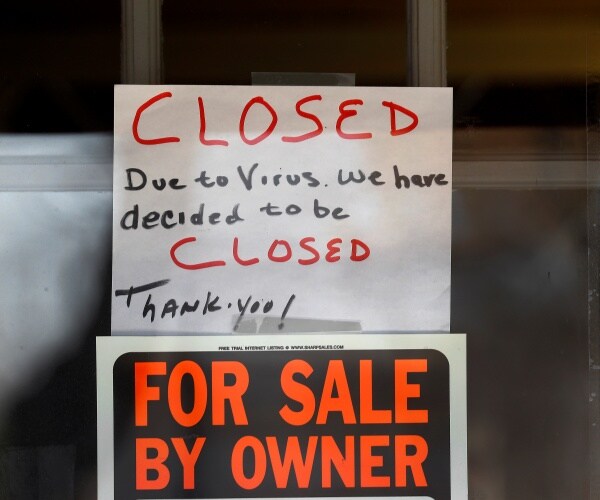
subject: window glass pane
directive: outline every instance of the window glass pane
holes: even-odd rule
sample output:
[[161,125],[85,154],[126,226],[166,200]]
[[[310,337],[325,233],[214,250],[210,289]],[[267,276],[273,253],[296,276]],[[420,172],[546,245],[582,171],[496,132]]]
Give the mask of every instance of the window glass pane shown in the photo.
[[587,37],[600,23],[600,4],[588,0],[516,1],[490,1],[454,0],[448,3],[448,82],[455,90],[454,170],[456,190],[454,194],[452,292],[452,330],[468,332],[469,414],[469,481],[472,498],[527,500],[534,498],[596,498],[589,493],[588,376],[588,277],[586,144],[586,105]]
[[406,79],[405,63],[406,55],[405,2],[374,0],[369,2],[336,0],[297,2],[283,2],[275,0],[202,2],[175,0],[165,0],[163,8],[165,79],[166,83],[251,84],[251,72],[306,72],[355,73],[357,85],[403,85]]
[[2,70],[0,74],[0,132],[69,132],[110,130],[112,126],[112,86],[119,81],[120,61],[120,6],[118,1],[90,2],[78,2],[74,0],[64,0],[49,2],[24,0],[17,2],[3,2],[0,8],[0,63]]
[[[600,25],[600,4],[589,0],[503,1],[452,0],[448,2],[448,80],[455,89],[455,186],[453,216],[452,330],[468,333],[469,475],[471,497],[499,500],[588,498],[588,272],[586,160],[586,36]],[[0,358],[0,497],[15,500],[41,497],[94,499],[96,494],[94,336],[109,333],[110,247],[110,192],[0,193],[0,260],[5,268],[0,296],[0,337],[5,359]],[[165,75],[166,83],[250,84],[252,72],[355,72],[357,85],[404,85],[406,81],[406,33],[405,2],[311,1],[299,4],[269,0],[211,2],[163,0]],[[0,63],[0,133],[40,133],[38,139],[52,138],[42,161],[64,163],[62,140],[49,133],[111,131],[114,83],[119,82],[120,2],[22,1],[0,6]],[[474,174],[472,186],[491,189],[464,189],[465,174]],[[31,143],[13,156],[33,158]],[[76,139],[72,150],[83,159],[82,142]],[[9,154],[5,137],[0,137],[0,153]],[[106,163],[110,147],[97,154]],[[111,138],[99,134],[101,144]]]
[[95,190],[88,181],[102,179],[110,172],[112,152],[113,86],[120,78],[120,2],[113,0],[98,2],[20,0],[0,3],[0,258],[3,271],[0,292],[0,498],[18,500],[40,498],[68,500],[96,498],[95,335],[108,335],[110,312],[105,297],[110,288],[110,225],[111,193],[99,182]]
[[585,126],[586,35],[598,27],[600,20],[600,3],[592,0],[508,1],[493,0],[484,2],[469,0],[448,1],[448,82],[455,87],[455,118],[457,126]]
[[586,117],[586,45],[587,35],[597,29],[600,22],[600,3],[590,0],[563,0],[516,2],[458,0],[448,3],[448,82],[455,90],[455,151],[458,158],[476,151],[488,156],[508,153],[505,144],[511,143],[511,155],[539,155],[542,150],[555,155],[555,159],[577,158],[584,159],[586,151],[585,121]]

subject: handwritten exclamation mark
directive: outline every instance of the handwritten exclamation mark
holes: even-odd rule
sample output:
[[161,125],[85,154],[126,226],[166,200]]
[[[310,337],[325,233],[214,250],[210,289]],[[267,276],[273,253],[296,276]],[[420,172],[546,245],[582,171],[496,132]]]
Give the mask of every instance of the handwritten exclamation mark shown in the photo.
[[281,321],[278,326],[278,330],[282,330],[284,326],[284,321],[287,314],[295,298],[295,294],[292,294],[289,299],[284,309],[281,317]]

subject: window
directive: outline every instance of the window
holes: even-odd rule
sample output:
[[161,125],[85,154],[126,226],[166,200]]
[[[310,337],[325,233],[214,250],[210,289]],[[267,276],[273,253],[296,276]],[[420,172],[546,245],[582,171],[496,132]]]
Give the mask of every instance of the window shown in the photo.
[[251,84],[253,77],[275,80],[285,73],[301,73],[315,80],[324,73],[353,75],[356,86],[449,85],[455,88],[452,307],[452,331],[468,333],[469,485],[472,498],[507,499],[597,498],[600,488],[595,478],[599,469],[598,353],[598,208],[600,37],[594,33],[600,19],[600,7],[592,0],[508,2],[418,0],[361,2],[336,0],[298,4],[265,0],[250,3],[235,0],[213,3],[165,0],[80,3],[66,0],[50,4],[27,1],[0,7],[0,34],[3,72],[0,81],[0,261],[4,269],[0,287],[0,396],[2,443],[0,450],[0,497],[17,500],[29,498],[91,499],[96,496],[95,335],[110,335],[110,266],[112,85],[116,83]]

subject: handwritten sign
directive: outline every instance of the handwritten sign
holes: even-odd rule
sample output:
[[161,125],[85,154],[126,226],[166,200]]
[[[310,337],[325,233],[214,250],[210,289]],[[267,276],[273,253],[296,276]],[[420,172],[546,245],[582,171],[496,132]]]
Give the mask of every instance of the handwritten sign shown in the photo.
[[451,172],[451,89],[377,88],[153,86],[116,86],[115,97],[114,228],[112,328],[114,332],[232,332],[244,318],[261,315],[279,318],[281,327],[287,318],[358,321],[368,331],[403,330],[449,330],[450,286]]
[[98,407],[99,499],[192,498],[222,498],[385,497],[446,500],[467,498],[465,347],[465,335],[322,335],[173,337],[117,337],[97,339]]

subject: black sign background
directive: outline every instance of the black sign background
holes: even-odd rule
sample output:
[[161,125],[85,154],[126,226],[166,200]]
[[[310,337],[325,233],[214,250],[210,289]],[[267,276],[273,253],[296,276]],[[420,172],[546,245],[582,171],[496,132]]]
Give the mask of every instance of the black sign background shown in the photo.
[[[449,369],[447,358],[437,350],[351,350],[207,352],[156,352],[123,354],[115,363],[113,376],[114,404],[115,500],[146,499],[226,498],[346,496],[429,496],[437,500],[450,500],[450,442]],[[293,407],[294,402],[285,396],[280,386],[281,372],[286,363],[294,359],[306,360],[313,368],[313,373],[303,384],[313,389],[318,405],[328,363],[334,359],[343,361],[358,421],[359,381],[359,360],[373,360],[373,408],[378,409],[394,409],[394,359],[428,359],[427,373],[410,373],[408,382],[421,385],[421,397],[409,399],[409,409],[428,409],[430,421],[426,424],[344,424],[339,413],[330,413],[327,424],[317,425],[313,421],[300,427],[287,424],[279,415],[279,411],[286,403]],[[299,488],[292,470],[286,489],[277,489],[268,462],[265,480],[255,490],[246,490],[237,485],[231,473],[231,455],[235,444],[242,436],[255,436],[263,442],[266,436],[275,436],[282,451],[288,436],[298,436],[302,447],[306,445],[309,436],[333,436],[340,449],[344,450],[344,436],[356,436],[356,488],[346,488],[334,470],[332,474],[332,488],[321,487],[321,460],[318,446],[309,488]],[[250,378],[249,387],[243,398],[249,425],[236,426],[226,406],[226,426],[212,426],[210,418],[211,413],[210,394],[204,418],[194,428],[182,427],[171,416],[167,402],[168,375],[174,366],[183,359],[199,363],[205,373],[210,392],[211,375],[210,364],[214,361],[238,361],[246,365]],[[198,436],[207,437],[195,467],[195,490],[183,490],[182,466],[173,448],[165,464],[171,472],[171,481],[165,489],[154,491],[136,491],[135,439],[142,437],[160,438],[167,441],[175,437],[183,438],[189,450]],[[394,435],[420,435],[427,441],[429,452],[423,467],[428,483],[428,487],[415,487],[409,469],[407,486],[399,489],[394,486]],[[149,384],[160,388],[161,400],[148,403],[148,427],[136,427],[134,420],[134,363],[141,361],[163,361],[167,363],[167,376],[151,376]],[[383,456],[383,467],[373,468],[373,475],[391,477],[390,488],[361,488],[358,438],[362,435],[390,435],[390,447],[375,447],[372,453]],[[190,377],[184,377],[182,390],[183,408],[191,408],[193,404],[193,385]],[[246,453],[244,468],[250,475],[254,467]]]

